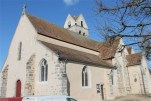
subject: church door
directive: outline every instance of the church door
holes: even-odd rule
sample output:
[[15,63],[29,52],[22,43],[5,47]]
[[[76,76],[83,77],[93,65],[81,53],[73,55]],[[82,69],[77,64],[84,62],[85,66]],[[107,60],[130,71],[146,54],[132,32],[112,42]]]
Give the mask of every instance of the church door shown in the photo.
[[21,81],[19,79],[16,83],[16,97],[21,97]]

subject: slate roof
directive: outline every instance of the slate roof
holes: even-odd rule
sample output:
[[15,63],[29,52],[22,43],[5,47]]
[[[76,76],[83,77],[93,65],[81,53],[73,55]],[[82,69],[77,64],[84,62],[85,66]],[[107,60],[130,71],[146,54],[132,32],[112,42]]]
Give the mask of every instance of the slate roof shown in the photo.
[[135,54],[131,54],[126,56],[127,62],[128,62],[127,65],[128,66],[140,65],[141,64],[142,54],[143,53],[137,53]]

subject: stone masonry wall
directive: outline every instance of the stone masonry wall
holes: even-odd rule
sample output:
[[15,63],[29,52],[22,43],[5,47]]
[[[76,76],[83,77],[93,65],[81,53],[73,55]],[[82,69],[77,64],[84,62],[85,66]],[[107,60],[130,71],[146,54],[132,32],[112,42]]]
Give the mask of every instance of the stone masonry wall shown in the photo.
[[30,96],[34,95],[34,89],[35,75],[35,55],[32,55],[28,61],[26,65],[27,65],[26,68],[26,76],[25,89],[25,96]]
[[66,64],[64,61],[57,61],[55,64],[55,73],[57,81],[59,81],[59,83],[57,87],[58,89],[57,91],[53,90],[52,88],[52,91],[54,91],[54,94],[61,95],[68,95],[67,92],[67,77],[65,68]]
[[7,85],[8,72],[8,68],[9,66],[8,64],[2,72],[2,80],[1,78],[2,82],[1,95],[1,97],[6,97]]

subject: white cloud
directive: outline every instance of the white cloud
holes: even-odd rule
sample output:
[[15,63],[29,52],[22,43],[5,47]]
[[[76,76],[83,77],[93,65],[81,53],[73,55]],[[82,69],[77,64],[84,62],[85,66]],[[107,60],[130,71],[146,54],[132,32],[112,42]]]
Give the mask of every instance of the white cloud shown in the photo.
[[73,5],[79,2],[79,0],[64,0],[64,3],[67,5]]

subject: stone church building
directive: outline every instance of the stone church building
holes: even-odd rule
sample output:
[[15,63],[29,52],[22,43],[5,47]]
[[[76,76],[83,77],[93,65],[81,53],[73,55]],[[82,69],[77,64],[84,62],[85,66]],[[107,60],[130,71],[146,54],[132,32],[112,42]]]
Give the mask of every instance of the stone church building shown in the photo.
[[26,13],[22,13],[21,17],[16,30],[10,46],[7,58],[0,73],[0,97],[14,97],[27,96],[50,95],[66,95],[71,96],[75,98],[79,101],[95,101],[108,100],[113,99],[120,96],[125,96],[128,94],[147,94],[151,93],[151,75],[148,68],[145,57],[142,53],[135,53],[131,47],[125,48],[120,47],[125,44],[124,43],[121,38],[117,38],[112,41],[98,42],[89,38],[89,30],[86,22],[82,14],[76,16],[68,15],[63,28],[42,19]]

